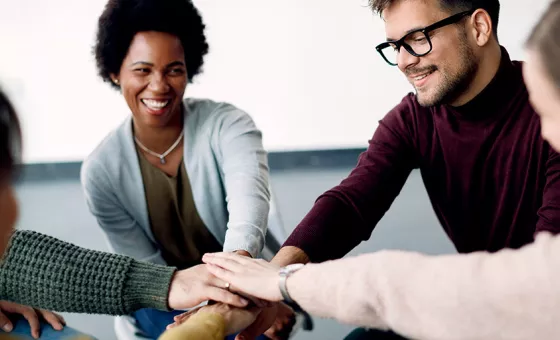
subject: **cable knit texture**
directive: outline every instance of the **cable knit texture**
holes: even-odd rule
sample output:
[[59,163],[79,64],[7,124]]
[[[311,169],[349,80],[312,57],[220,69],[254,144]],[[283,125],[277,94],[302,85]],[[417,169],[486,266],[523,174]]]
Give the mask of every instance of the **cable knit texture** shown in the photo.
[[167,309],[166,303],[169,286],[175,268],[142,263],[125,256],[85,249],[33,231],[15,231],[0,268],[0,299],[60,312],[69,312],[118,315],[127,314],[139,308],[149,308]]

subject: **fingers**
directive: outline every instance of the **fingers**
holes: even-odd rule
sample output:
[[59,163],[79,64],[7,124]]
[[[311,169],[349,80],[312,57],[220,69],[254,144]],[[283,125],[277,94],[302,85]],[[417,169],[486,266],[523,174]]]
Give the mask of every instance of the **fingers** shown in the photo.
[[196,313],[195,309],[191,311],[187,312],[176,316],[173,318],[174,322],[166,327],[166,329],[170,329],[178,326],[182,324],[187,321],[190,317]]
[[234,290],[229,289],[232,291],[232,292],[238,294],[244,298],[252,302],[254,306],[256,306],[258,308],[265,308],[270,307],[273,303],[259,298],[242,293],[239,293]]
[[235,340],[253,340],[257,338],[259,336],[265,332],[262,328],[262,324],[255,322],[248,327],[239,334],[236,336]]
[[184,319],[188,317],[188,313],[185,313],[178,315],[173,318],[174,322],[180,322]]
[[266,308],[271,307],[273,303],[265,300],[259,299],[261,298],[252,297],[248,296],[250,297],[244,296],[247,298],[251,301],[252,301],[255,306],[259,308]]
[[180,325],[185,321],[186,321],[186,319],[188,319],[187,317],[185,320],[182,320],[176,321],[173,323],[166,326],[166,330],[168,330],[176,327]]
[[288,339],[292,331],[296,321],[295,316],[284,316],[283,318],[279,318],[276,322],[277,331],[276,332],[276,336],[280,339]]
[[58,331],[62,330],[64,327],[64,319],[59,315],[55,313],[49,311],[43,310],[38,310],[38,311],[44,320],[52,326],[52,328]]
[[[234,274],[222,268],[218,267],[214,265],[209,264],[205,266],[210,274],[208,278],[208,283],[216,287],[221,288],[228,289],[227,283],[231,283],[231,281],[235,278]],[[217,273],[218,275],[214,274]]]
[[0,326],[4,332],[11,332],[13,329],[13,325],[11,321],[9,319],[4,313],[0,312]]
[[[207,265],[208,271],[212,274],[212,278],[209,279],[209,284],[215,287],[225,289],[225,291],[238,295],[253,302],[257,307],[262,308],[268,307],[272,304],[265,300],[249,295],[244,292],[237,289],[232,285],[227,285],[226,282],[230,282],[234,281],[235,274],[229,273],[218,267],[212,265]],[[212,270],[217,272],[222,271],[227,274],[221,277],[214,274]],[[210,266],[214,266],[214,269],[210,269]],[[227,286],[229,288],[224,288]]]
[[29,323],[31,331],[31,335],[36,339],[38,339],[40,335],[40,324],[39,317],[34,309],[30,308],[28,308],[22,309],[20,312],[23,316]]
[[176,327],[180,325],[186,321],[187,319],[188,321],[188,317],[184,317],[186,318],[176,319],[175,318],[173,323],[166,326],[166,329],[171,329]]
[[264,333],[273,323],[276,317],[277,310],[273,307],[268,310],[261,311],[256,320],[236,337],[235,340],[252,340]]
[[289,339],[289,337],[293,328],[293,325],[285,325],[281,322],[280,321],[276,321],[274,325],[263,334],[271,340],[284,340]]
[[178,315],[177,315],[173,318],[175,322],[182,323],[185,321],[200,310],[203,307],[197,307],[199,308],[191,309],[191,310]]
[[281,302],[278,306],[277,314],[272,326],[264,333],[266,336],[272,340],[283,340],[288,339],[291,333],[296,322],[295,314],[293,312],[291,308],[290,308]]
[[201,260],[205,263],[215,265],[227,270],[227,271],[238,272],[242,271],[246,266],[250,264],[252,260],[246,257],[239,255],[231,253],[216,253],[214,254],[205,254]]
[[54,313],[52,314],[55,314],[58,318],[60,322],[61,322],[63,326],[66,326],[67,324],[64,317],[61,315],[57,313],[52,312]]
[[174,322],[166,327],[166,329],[169,329],[174,328],[184,323],[185,322],[201,308],[201,307],[194,309],[184,313],[177,315],[173,318]]
[[206,281],[207,284],[218,288],[225,289],[226,291],[231,290],[230,284],[233,277],[232,273],[229,272],[221,268],[214,266],[215,267],[214,271],[223,273],[222,277],[214,275],[210,268],[211,265],[204,265],[209,275],[207,276]]
[[233,293],[220,288],[212,287],[207,287],[207,300],[212,300],[230,305],[237,307],[242,308],[246,307],[250,302],[246,299]]
[[271,340],[282,340],[282,339],[278,334],[276,328],[276,326],[274,326],[270,328],[264,333],[265,336]]

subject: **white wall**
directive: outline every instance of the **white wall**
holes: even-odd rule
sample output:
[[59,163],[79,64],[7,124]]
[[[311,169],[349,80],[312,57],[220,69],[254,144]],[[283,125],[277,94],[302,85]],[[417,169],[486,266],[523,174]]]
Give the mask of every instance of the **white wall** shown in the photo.
[[[374,46],[385,39],[382,22],[367,9],[367,0],[195,0],[205,19],[211,51],[206,60],[204,73],[187,90],[188,95],[228,101],[248,111],[265,134],[265,146],[270,150],[320,149],[365,146],[377,125],[377,121],[411,89],[397,69],[389,67],[375,52]],[[19,109],[23,124],[26,162],[74,161],[83,159],[107,133],[127,115],[127,108],[120,96],[97,78],[91,52],[97,18],[107,0],[0,0],[0,81]],[[502,12],[499,33],[502,44],[508,48],[513,58],[523,58],[522,44],[529,30],[548,0],[502,0]]]

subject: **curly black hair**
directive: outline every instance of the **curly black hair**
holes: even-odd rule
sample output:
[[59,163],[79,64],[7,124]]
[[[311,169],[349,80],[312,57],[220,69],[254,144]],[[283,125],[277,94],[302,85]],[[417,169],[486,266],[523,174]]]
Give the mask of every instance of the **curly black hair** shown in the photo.
[[12,180],[17,171],[16,167],[20,161],[21,157],[21,133],[19,121],[14,108],[5,94],[0,89],[0,185],[4,185],[11,180]]
[[187,72],[190,82],[201,70],[204,56],[208,53],[208,46],[204,32],[205,26],[201,16],[191,0],[109,0],[103,12],[98,21],[98,28],[94,50],[98,72],[103,80],[118,88],[112,81],[110,74],[118,74],[133,38],[138,32],[149,31],[155,31],[173,34],[179,38],[184,48]]

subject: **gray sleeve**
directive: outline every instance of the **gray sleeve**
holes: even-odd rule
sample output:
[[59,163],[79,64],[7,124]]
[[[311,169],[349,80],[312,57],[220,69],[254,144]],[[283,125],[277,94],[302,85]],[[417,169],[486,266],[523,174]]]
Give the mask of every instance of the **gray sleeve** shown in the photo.
[[94,216],[104,233],[112,251],[129,256],[141,261],[145,261],[157,264],[166,265],[166,261],[162,257],[161,253],[154,243],[150,240],[142,228],[127,212],[118,201],[112,190],[113,187],[110,182],[104,168],[99,164],[93,161],[89,161],[83,164],[81,172],[81,180],[87,205]]
[[269,172],[267,156],[262,143],[262,134],[248,114],[228,104],[221,104],[218,109],[222,110],[215,127],[214,134],[220,159],[225,185],[229,218],[223,251],[247,250],[254,258],[262,251],[267,228],[269,209],[270,209]]

